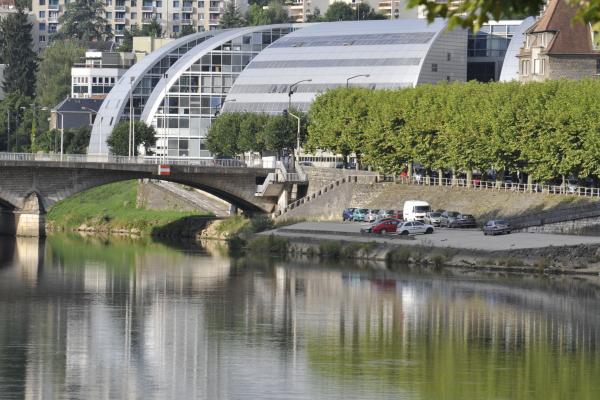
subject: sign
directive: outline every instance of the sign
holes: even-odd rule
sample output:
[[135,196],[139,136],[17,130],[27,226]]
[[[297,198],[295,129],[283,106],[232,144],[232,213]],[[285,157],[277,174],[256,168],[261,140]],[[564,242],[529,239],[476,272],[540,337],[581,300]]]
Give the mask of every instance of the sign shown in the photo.
[[162,176],[166,176],[170,175],[170,166],[168,165],[158,165],[158,175]]

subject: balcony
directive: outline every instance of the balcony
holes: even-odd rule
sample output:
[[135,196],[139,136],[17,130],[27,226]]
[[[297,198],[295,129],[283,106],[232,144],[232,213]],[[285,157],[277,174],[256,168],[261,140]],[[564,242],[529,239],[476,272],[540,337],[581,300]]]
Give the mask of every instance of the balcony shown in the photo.
[[53,23],[57,24],[58,22],[58,16],[49,16],[47,20],[48,23]]
[[213,25],[214,26],[219,25],[219,20],[217,19],[213,19],[209,20],[209,25]]
[[155,19],[156,18],[149,18],[145,17],[147,18],[142,18],[142,24],[148,24],[152,23]]
[[142,5],[142,11],[145,12],[153,12],[155,11],[155,7],[153,6],[148,6],[144,5],[143,7]]
[[126,23],[126,19],[124,18],[114,18],[114,23],[117,24],[124,24]]
[[182,7],[182,12],[187,13],[192,13],[194,9],[193,8],[192,6],[186,6]]
[[60,9],[60,5],[58,4],[48,4],[47,9],[50,11],[59,11]]
[[219,7],[209,7],[209,11],[212,13],[219,13],[221,12],[221,8]]
[[179,22],[181,22],[181,25],[192,25],[193,23],[194,22],[190,19],[183,19]]
[[126,11],[126,6],[124,5],[117,5],[113,7],[116,12],[126,12],[127,10]]

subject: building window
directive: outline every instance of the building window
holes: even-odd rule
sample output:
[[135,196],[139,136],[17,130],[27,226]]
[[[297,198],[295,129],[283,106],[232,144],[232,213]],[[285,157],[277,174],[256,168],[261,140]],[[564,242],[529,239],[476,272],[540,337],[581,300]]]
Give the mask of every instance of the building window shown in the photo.
[[174,33],[178,33],[180,31],[180,27],[178,25],[174,25],[176,26],[173,26],[173,31]]
[[112,12],[106,12],[106,18],[107,20],[111,20],[112,18]]
[[39,31],[45,31],[46,29],[46,24],[44,23],[39,23]]
[[131,15],[131,20],[136,20],[137,18],[137,14],[136,12],[132,12]]
[[39,18],[45,18],[45,11],[39,11]]
[[46,39],[45,35],[40,35],[39,38],[39,42],[45,42],[46,40]]
[[173,7],[175,8],[179,8],[180,4],[178,0],[174,0],[176,1],[173,1]]
[[533,74],[536,75],[543,75],[544,73],[544,60],[542,59],[535,59],[534,61],[534,65]]
[[447,60],[448,62],[451,61],[451,53],[447,53]]
[[431,72],[438,72],[438,64],[434,63],[432,63],[431,68]]
[[39,5],[45,5],[45,0],[39,0]]
[[521,63],[520,74],[524,76],[530,75],[529,74],[529,65],[530,61],[528,60],[522,60]]

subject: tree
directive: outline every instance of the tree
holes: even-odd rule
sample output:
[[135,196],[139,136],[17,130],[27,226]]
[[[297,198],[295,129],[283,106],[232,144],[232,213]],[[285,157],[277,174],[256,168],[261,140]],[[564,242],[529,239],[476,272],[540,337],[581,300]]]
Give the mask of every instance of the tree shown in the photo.
[[336,1],[330,5],[324,15],[325,21],[333,22],[334,21],[348,21],[357,19],[356,14],[350,5],[344,2],[340,1]]
[[312,23],[313,22],[323,22],[324,18],[321,14],[319,7],[315,7],[311,14],[307,14],[306,18],[306,22]]
[[26,96],[33,96],[35,88],[35,76],[37,65],[37,59],[36,55],[32,49],[32,38],[31,34],[32,26],[28,21],[27,13],[26,15],[21,8],[15,13],[10,14],[0,21],[0,50],[1,58],[8,64],[4,72],[4,80],[2,84],[5,92],[8,93],[16,91]]
[[141,30],[139,35],[134,35],[137,36],[148,36],[157,38],[162,36],[162,27],[160,23],[157,19],[158,18],[152,18],[151,22],[148,24],[144,24]]
[[253,26],[262,25],[276,24],[289,22],[289,16],[287,10],[277,1],[271,1],[266,8],[257,4],[252,4],[248,9],[246,13],[246,19],[249,25]]
[[232,28],[241,27],[245,25],[245,21],[240,12],[239,9],[233,0],[229,0],[226,4],[223,12],[219,21],[220,28],[225,29]]
[[73,40],[66,40],[64,41],[55,41],[42,52],[40,67],[37,72],[36,79],[36,86],[37,102],[42,105],[48,107],[53,107],[71,93],[71,69],[73,65],[85,55],[85,47],[78,42]]
[[[430,22],[437,17],[448,18],[450,27],[461,26],[478,30],[482,25],[490,20],[498,20],[507,15],[537,15],[547,0],[464,0],[460,2],[451,1],[443,2],[424,0],[409,0],[408,4],[409,8],[420,6],[424,7],[427,17]],[[600,29],[600,0],[559,0],[566,1],[577,9],[576,19],[586,23],[591,23],[596,29]]]
[[183,37],[191,34],[196,33],[196,31],[193,26],[189,25],[183,25],[179,34],[178,37]]
[[[107,141],[108,146],[112,154],[116,155],[125,156],[129,154],[129,121],[122,121],[113,130]],[[141,121],[134,121],[135,135],[134,155],[139,155],[140,147],[143,154],[149,154],[150,148],[156,144],[156,132],[154,127],[148,125]]]
[[295,147],[296,139],[297,123],[287,116],[281,115],[269,116],[262,132],[262,137],[261,139],[264,143],[266,149],[276,152],[280,158],[281,157],[284,149],[292,149]]
[[124,29],[123,34],[123,39],[120,45],[116,51],[123,52],[133,52],[133,38],[140,35],[140,31],[135,24],[131,26],[131,29]]
[[240,125],[243,117],[241,113],[237,113],[224,113],[218,116],[212,123],[209,129],[206,141],[206,145],[209,151],[218,157],[232,157],[240,153],[239,140]]
[[32,100],[18,91],[13,91],[8,94],[0,104],[0,130],[1,134],[0,147],[1,151],[18,152],[30,152],[31,128],[31,115],[27,111]]
[[245,113],[240,123],[238,141],[239,151],[244,152],[257,152],[261,154],[267,149],[264,140],[264,136],[263,132],[269,118],[269,115],[263,114]]
[[104,3],[97,0],[75,0],[66,4],[65,12],[59,19],[60,28],[57,36],[62,39],[74,39],[86,41],[100,41],[112,37],[111,33],[106,31],[107,20],[104,17],[105,14]]

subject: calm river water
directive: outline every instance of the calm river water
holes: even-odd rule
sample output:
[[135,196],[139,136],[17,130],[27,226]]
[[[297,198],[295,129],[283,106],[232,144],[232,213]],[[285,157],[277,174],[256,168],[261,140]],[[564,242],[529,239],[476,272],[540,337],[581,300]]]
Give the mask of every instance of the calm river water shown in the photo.
[[44,242],[0,238],[0,399],[478,399],[600,399],[600,284],[590,279],[558,277],[544,278],[504,275],[461,275],[454,271],[430,272],[422,270],[375,272],[346,265],[320,265],[315,262],[291,262],[230,259],[221,244],[209,243],[208,248],[180,249],[147,241],[85,239],[68,236],[52,236]]

